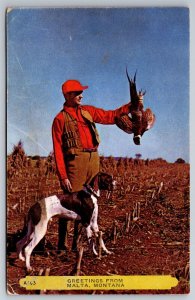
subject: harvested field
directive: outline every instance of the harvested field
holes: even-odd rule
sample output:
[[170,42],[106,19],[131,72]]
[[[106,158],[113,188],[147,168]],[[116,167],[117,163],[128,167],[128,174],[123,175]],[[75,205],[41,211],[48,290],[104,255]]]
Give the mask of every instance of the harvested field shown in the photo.
[[[118,184],[117,190],[112,193],[102,192],[99,202],[99,226],[102,231],[107,248],[112,251],[112,255],[102,255],[101,259],[96,258],[88,249],[84,233],[80,242],[84,249],[83,257],[81,263],[81,275],[171,275],[177,277],[179,283],[176,287],[166,291],[144,291],[140,290],[118,291],[111,290],[107,291],[46,291],[46,294],[73,294],[77,293],[96,294],[142,294],[151,293],[155,294],[168,293],[189,293],[189,164],[183,163],[168,163],[162,159],[149,161],[128,159],[116,159],[112,158],[101,158],[101,169],[113,175]],[[15,250],[15,244],[21,234],[20,230],[23,228],[24,218],[32,204],[42,197],[61,192],[57,176],[52,168],[48,170],[48,166],[45,161],[39,160],[15,169],[8,164],[7,200],[7,276],[8,292],[12,294],[33,294],[35,291],[27,291],[19,286],[19,279],[27,276],[24,262],[18,260]],[[70,222],[67,244],[68,244],[68,255],[58,255],[56,250],[57,244],[58,219],[54,218],[49,223],[44,250],[38,247],[31,259],[34,270],[31,275],[38,275],[41,268],[50,268],[50,274],[59,276],[74,275],[77,258],[77,254],[71,251],[71,243],[73,235],[73,224]]]

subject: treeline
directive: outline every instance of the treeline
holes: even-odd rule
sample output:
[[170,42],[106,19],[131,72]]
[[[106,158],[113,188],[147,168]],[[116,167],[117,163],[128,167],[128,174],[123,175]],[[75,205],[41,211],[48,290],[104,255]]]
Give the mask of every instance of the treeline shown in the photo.
[[[41,170],[44,175],[54,174],[56,173],[56,169],[54,155],[53,151],[50,152],[47,157],[42,157],[38,155],[31,156],[27,156],[25,152],[23,142],[20,140],[17,145],[14,145],[12,153],[7,157],[7,174],[9,178],[15,175],[19,175],[23,169],[38,168]],[[111,172],[114,174],[120,173],[126,171],[126,170],[135,166],[145,166],[154,165],[158,166],[167,164],[167,161],[162,158],[152,159],[141,159],[142,155],[140,153],[136,153],[135,158],[129,157],[115,157],[111,156],[107,157],[104,156],[100,156],[100,163],[101,171],[107,172]],[[182,158],[178,158],[175,163],[181,164],[186,162]]]

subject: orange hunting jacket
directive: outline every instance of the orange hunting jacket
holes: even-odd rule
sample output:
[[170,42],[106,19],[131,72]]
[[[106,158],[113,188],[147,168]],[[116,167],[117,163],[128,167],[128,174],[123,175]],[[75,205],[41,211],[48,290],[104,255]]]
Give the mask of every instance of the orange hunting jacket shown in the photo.
[[68,113],[71,117],[77,121],[78,129],[81,143],[83,148],[93,148],[93,149],[98,147],[98,145],[94,145],[94,143],[90,129],[90,128],[86,121],[81,114],[81,109],[86,111],[92,116],[93,122],[103,124],[115,124],[115,117],[125,113],[127,115],[130,111],[130,103],[129,103],[115,110],[110,110],[106,111],[102,109],[91,106],[85,105],[79,106],[75,108],[64,105],[64,109],[60,112],[57,115],[54,119],[52,127],[52,134],[54,153],[59,179],[62,180],[68,178],[66,170],[65,159],[66,161],[66,155],[63,148],[63,141],[64,125],[65,121],[64,119],[63,110]]

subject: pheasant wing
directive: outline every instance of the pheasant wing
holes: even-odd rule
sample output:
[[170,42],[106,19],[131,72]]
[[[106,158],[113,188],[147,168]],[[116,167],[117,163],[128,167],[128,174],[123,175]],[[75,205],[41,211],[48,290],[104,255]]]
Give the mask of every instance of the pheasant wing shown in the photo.
[[129,134],[133,133],[132,132],[133,126],[131,118],[126,114],[122,115],[120,117],[116,117],[115,119],[115,123],[120,129]]
[[150,108],[147,108],[143,113],[142,121],[143,133],[148,130],[152,128],[155,122],[156,118],[154,114],[153,113]]

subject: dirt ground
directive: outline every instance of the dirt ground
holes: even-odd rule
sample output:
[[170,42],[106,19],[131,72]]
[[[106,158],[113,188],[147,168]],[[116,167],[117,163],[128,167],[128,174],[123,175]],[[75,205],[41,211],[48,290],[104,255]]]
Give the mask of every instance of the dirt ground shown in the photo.
[[[176,277],[179,281],[178,285],[170,290],[161,291],[157,290],[146,291],[142,290],[116,291],[112,290],[106,291],[46,291],[46,294],[144,294],[150,293],[155,294],[170,293],[178,294],[189,293],[189,168],[189,164],[183,163],[167,163],[163,161],[152,161],[148,164],[144,163],[138,164],[132,163],[122,169],[119,168],[113,172],[118,184],[118,189],[111,194],[103,190],[99,202],[99,226],[104,238],[106,246],[113,253],[109,255],[104,255],[99,259],[88,249],[84,231],[81,242],[84,247],[84,252],[81,264],[81,275],[171,275]],[[23,220],[29,208],[34,202],[42,197],[54,194],[60,191],[58,180],[55,174],[46,174],[34,166],[26,168],[8,179],[7,186],[7,287],[9,294],[34,294],[36,291],[28,291],[19,286],[19,280],[27,275],[24,263],[17,258],[15,244],[21,235],[20,231],[23,227]],[[37,248],[31,258],[31,263],[34,269],[32,275],[38,275],[40,268],[50,268],[50,275],[64,276],[69,275],[74,275],[78,254],[71,251],[71,244],[73,233],[73,225],[71,221],[67,240],[68,250],[66,254],[59,255],[56,250],[57,242],[57,230],[58,222],[57,218],[53,218],[49,224],[45,242],[45,250]],[[129,228],[127,222],[128,217],[130,221]]]

